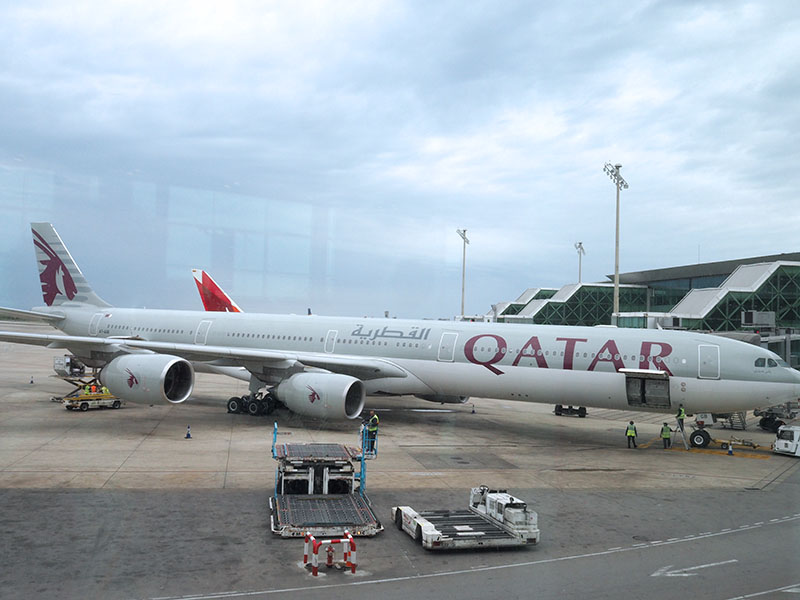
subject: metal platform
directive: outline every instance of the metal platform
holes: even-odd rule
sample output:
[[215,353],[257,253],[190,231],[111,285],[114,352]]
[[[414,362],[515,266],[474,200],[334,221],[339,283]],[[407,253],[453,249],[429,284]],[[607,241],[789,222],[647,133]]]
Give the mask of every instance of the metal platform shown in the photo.
[[467,509],[462,510],[439,510],[423,511],[418,514],[431,523],[445,536],[453,538],[480,537],[482,539],[515,539],[511,535],[499,526]]
[[286,443],[282,444],[276,444],[274,450],[276,459],[285,459],[289,461],[348,461],[359,457],[359,450],[340,444],[335,444],[315,443],[311,444],[293,443]]
[[280,495],[269,498],[272,517],[272,532],[285,537],[300,537],[308,533],[316,535],[330,535],[334,530],[342,533],[346,528],[355,536],[373,536],[383,529],[364,496],[356,494],[314,495]]

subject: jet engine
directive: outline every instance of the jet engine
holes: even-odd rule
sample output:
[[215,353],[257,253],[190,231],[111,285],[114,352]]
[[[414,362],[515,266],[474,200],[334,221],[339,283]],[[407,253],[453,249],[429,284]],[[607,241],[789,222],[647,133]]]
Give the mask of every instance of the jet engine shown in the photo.
[[462,404],[466,403],[470,398],[466,396],[434,395],[416,395],[416,397],[428,401],[435,402],[443,404]]
[[110,362],[101,370],[99,379],[115,396],[129,401],[145,403],[180,403],[187,399],[192,392],[194,380],[194,371],[190,363],[178,357],[160,354],[130,354],[117,357]]
[[347,375],[327,373],[298,373],[284,380],[272,390],[275,396],[292,411],[307,416],[330,419],[357,419],[365,404],[365,386],[360,380]]

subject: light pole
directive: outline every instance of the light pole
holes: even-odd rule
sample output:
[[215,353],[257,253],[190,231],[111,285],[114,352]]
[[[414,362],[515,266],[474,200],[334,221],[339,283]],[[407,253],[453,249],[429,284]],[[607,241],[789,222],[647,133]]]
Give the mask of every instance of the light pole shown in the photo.
[[574,246],[577,251],[579,260],[578,283],[581,283],[581,273],[582,255],[585,255],[585,250],[581,241],[574,243]]
[[604,171],[614,183],[616,188],[616,224],[615,257],[614,292],[613,301],[612,324],[616,325],[617,316],[619,312],[619,251],[620,197],[620,189],[628,189],[628,184],[622,177],[620,173],[621,164],[612,165],[611,163],[606,163],[604,167]]
[[462,264],[462,284],[461,307],[461,315],[463,319],[465,308],[465,271],[466,249],[466,245],[470,243],[466,235],[466,229],[457,229],[456,231],[463,241]]

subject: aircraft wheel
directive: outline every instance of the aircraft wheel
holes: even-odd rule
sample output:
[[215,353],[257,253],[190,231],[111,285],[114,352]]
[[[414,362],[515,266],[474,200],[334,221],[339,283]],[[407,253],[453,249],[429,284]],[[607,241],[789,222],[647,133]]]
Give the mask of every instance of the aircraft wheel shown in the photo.
[[240,413],[242,410],[242,405],[240,397],[231,397],[227,403],[227,409],[228,413]]
[[267,397],[264,403],[264,413],[268,415],[272,414],[276,410],[277,406],[277,401],[271,396],[267,396]]
[[119,400],[115,400],[112,404],[112,408],[114,409],[118,409],[121,407],[121,403]]
[[84,402],[83,401],[80,405],[80,410],[83,411],[88,411],[89,407],[88,403]]
[[248,413],[252,416],[257,416],[261,414],[263,408],[261,402],[253,400],[249,403],[247,407]]
[[762,429],[768,431],[772,431],[772,427],[775,421],[774,417],[770,417],[764,416],[759,421],[758,426]]
[[587,413],[586,407],[579,407],[577,413],[579,418],[585,418]]
[[695,431],[691,433],[690,440],[691,446],[695,447],[704,448],[708,446],[711,440],[710,434],[704,430],[700,429]]
[[561,416],[562,414],[563,409],[562,405],[558,404],[556,406],[555,404],[554,412],[556,416]]
[[780,427],[785,425],[785,422],[781,420],[776,420],[772,423],[771,430],[772,432],[777,434],[778,430]]

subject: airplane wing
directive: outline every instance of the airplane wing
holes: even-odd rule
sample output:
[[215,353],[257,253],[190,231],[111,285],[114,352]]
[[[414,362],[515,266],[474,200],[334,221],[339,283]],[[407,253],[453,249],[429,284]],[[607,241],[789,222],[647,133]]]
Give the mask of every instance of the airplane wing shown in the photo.
[[53,323],[63,320],[66,316],[48,313],[43,313],[32,311],[0,307],[0,317],[5,317],[21,319],[27,321],[33,321]]
[[272,369],[288,369],[296,365],[313,367],[351,376],[364,380],[392,377],[408,377],[408,372],[386,359],[307,352],[294,352],[290,351],[158,342],[129,338],[106,338],[11,332],[0,332],[0,341],[69,349],[78,348],[92,352],[109,354],[147,352],[177,356],[190,361],[211,362],[219,366],[244,366],[251,370]]

